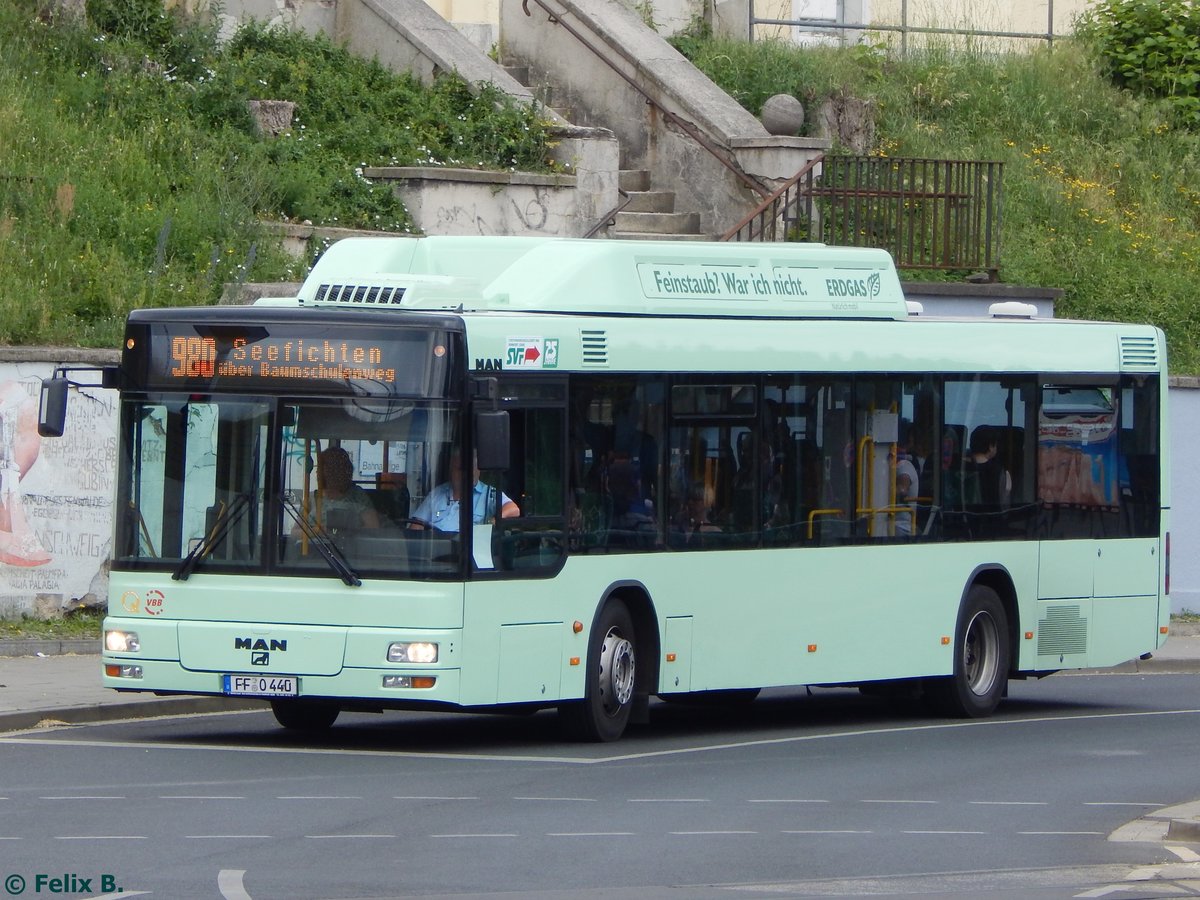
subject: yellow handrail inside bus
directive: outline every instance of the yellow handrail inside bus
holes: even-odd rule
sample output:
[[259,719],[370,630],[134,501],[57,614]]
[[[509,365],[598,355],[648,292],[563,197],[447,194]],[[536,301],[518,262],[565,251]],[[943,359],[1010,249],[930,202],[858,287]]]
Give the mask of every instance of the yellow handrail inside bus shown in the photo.
[[814,524],[815,518],[819,516],[836,515],[840,515],[844,514],[844,510],[840,508],[822,508],[813,510],[808,514],[807,527],[807,538],[812,540],[814,532]]

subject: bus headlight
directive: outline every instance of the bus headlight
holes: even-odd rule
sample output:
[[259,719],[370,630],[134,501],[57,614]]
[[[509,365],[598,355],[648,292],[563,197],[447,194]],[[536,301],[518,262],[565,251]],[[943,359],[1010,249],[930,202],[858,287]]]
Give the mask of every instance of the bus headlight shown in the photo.
[[430,642],[398,642],[388,645],[387,660],[394,663],[412,663],[425,664],[436,663],[438,659],[438,644]]
[[123,653],[140,651],[140,641],[137,632],[118,630],[105,630],[104,635],[104,646],[107,651]]

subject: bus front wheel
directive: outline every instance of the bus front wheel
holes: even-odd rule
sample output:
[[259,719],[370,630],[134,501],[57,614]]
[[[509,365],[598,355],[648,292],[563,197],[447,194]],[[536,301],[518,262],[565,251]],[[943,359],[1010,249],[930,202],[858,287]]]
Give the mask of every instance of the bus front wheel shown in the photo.
[[281,699],[271,701],[272,710],[278,724],[288,729],[311,732],[323,731],[329,729],[338,717],[340,710],[336,704],[325,701],[310,699]]
[[559,708],[560,717],[568,734],[575,739],[589,741],[614,741],[622,735],[631,716],[636,680],[636,638],[632,619],[624,602],[613,599],[605,605],[590,637],[585,678],[584,699],[561,704]]
[[929,692],[937,707],[948,716],[969,718],[987,717],[993,713],[1003,695],[1007,682],[1011,648],[1006,613],[998,595],[992,588],[977,584],[970,587],[959,614],[955,633],[953,675],[929,680]]

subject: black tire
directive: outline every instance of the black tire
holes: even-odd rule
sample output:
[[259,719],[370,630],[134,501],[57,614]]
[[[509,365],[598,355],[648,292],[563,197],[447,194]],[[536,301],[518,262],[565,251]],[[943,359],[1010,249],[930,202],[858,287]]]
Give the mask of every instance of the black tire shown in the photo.
[[288,729],[309,732],[327,731],[339,717],[340,709],[335,703],[312,699],[279,699],[271,701],[272,711],[279,725]]
[[954,667],[952,675],[929,680],[928,691],[937,708],[946,715],[961,718],[983,718],[992,714],[1003,697],[1007,683],[1011,650],[1007,616],[997,593],[990,587],[977,584],[971,587],[959,611],[954,642]]
[[595,742],[614,741],[621,737],[630,719],[637,681],[636,658],[636,637],[631,616],[623,601],[613,599],[602,610],[590,637],[585,678],[585,694],[583,699],[560,704],[559,715],[564,728],[570,737],[577,740]]

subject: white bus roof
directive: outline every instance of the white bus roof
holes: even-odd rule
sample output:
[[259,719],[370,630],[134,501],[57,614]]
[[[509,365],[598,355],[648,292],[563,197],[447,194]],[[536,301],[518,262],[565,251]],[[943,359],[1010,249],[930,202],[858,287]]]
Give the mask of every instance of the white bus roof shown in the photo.
[[298,294],[299,305],[315,306],[614,315],[799,318],[904,319],[909,313],[891,257],[885,251],[804,243],[737,243],[597,240],[493,236],[467,237],[440,236],[421,238],[350,238],[335,243],[318,261]]

